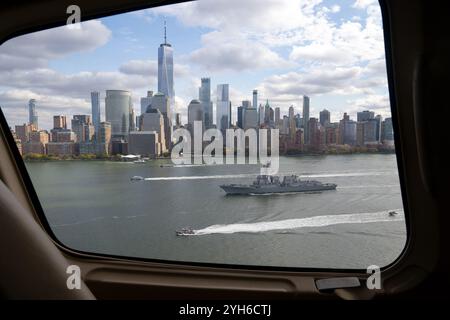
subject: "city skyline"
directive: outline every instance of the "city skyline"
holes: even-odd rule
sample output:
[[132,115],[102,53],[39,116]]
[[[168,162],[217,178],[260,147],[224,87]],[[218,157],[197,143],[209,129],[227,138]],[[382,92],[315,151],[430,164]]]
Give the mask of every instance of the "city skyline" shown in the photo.
[[[167,42],[167,28],[164,20],[164,42],[158,47],[158,92],[148,91],[146,96],[140,98],[140,114],[137,118],[133,105],[132,92],[128,90],[106,90],[105,105],[105,122],[101,122],[100,92],[96,91],[91,92],[91,115],[81,114],[73,115],[70,129],[68,129],[66,115],[53,115],[53,129],[49,131],[39,128],[35,99],[29,99],[29,121],[23,125],[16,125],[14,135],[21,154],[30,155],[77,156],[81,155],[106,156],[121,154],[136,154],[155,157],[164,156],[179,147],[173,137],[174,128],[172,119],[175,111],[173,46]],[[192,99],[188,106],[186,127],[189,133],[195,137],[196,126],[201,132],[207,129],[217,128],[221,135],[223,144],[228,146],[228,129],[260,130],[277,129],[276,133],[277,144],[283,153],[330,152],[340,146],[341,152],[348,147],[353,148],[357,147],[380,151],[393,150],[394,143],[391,117],[383,121],[381,116],[370,110],[357,112],[357,122],[353,121],[345,111],[340,122],[331,122],[331,113],[325,109],[319,112],[319,118],[310,116],[310,97],[303,94],[302,113],[296,113],[293,105],[289,106],[288,113],[281,118],[281,108],[271,106],[267,98],[265,105],[258,103],[258,89],[252,89],[253,106],[250,100],[243,100],[234,113],[230,99],[230,87],[228,83],[218,84],[216,92],[215,124],[212,123],[214,105],[211,99],[211,78],[202,77],[197,98]],[[182,126],[180,114],[176,113],[176,130]],[[109,129],[106,137],[103,129],[106,125]],[[201,122],[200,129],[196,123]]]
[[[102,93],[100,100],[104,111],[104,93],[110,89],[131,90],[135,113],[140,114],[140,98],[145,97],[147,91],[157,91],[157,56],[154,48],[161,44],[163,37],[163,21],[167,20],[168,38],[174,47],[174,70],[177,113],[181,111],[182,119],[186,123],[188,103],[197,96],[202,77],[211,78],[211,100],[215,103],[217,84],[225,83],[230,84],[230,97],[234,115],[242,100],[252,100],[251,91],[257,88],[260,102],[266,100],[286,113],[291,104],[300,111],[302,95],[306,94],[312,98],[311,113],[316,113],[325,107],[331,110],[335,121],[346,111],[352,115],[363,108],[372,109],[385,117],[389,115],[381,22],[378,5],[371,3],[329,1],[319,4],[309,1],[291,2],[285,5],[310,23],[287,25],[270,15],[271,3],[257,5],[251,1],[241,10],[249,18],[242,20],[241,29],[249,35],[229,29],[233,26],[225,18],[230,12],[219,12],[211,9],[205,21],[188,20],[196,13],[203,12],[211,1],[201,1],[146,10],[83,23],[82,34],[95,36],[90,40],[79,40],[80,36],[59,28],[11,40],[0,48],[0,59],[5,61],[3,68],[9,68],[0,82],[0,100],[5,113],[13,124],[23,124],[27,111],[24,105],[33,97],[39,102],[41,119],[50,119],[52,114],[66,113],[70,116],[77,113],[87,113],[91,106],[89,94],[92,90]],[[46,55],[43,59],[35,58],[28,69],[12,60],[22,58],[22,48],[38,44]],[[67,48],[67,40],[74,42],[71,48],[61,49],[64,53],[55,53],[45,46],[47,37]],[[323,26],[329,34],[331,43],[319,44],[321,38],[313,32],[313,26]],[[323,45],[322,56],[310,56],[314,45]],[[15,70],[16,78],[28,75],[29,80],[19,84],[17,79],[11,79],[10,69]],[[342,57],[352,45],[357,47],[349,58],[355,61],[347,61]],[[40,127],[51,129],[51,120],[46,120]],[[254,22],[267,17],[266,27]],[[350,40],[355,34],[356,28],[361,37]],[[285,37],[290,31],[295,37],[289,40]],[[35,84],[41,77],[45,78],[40,85]],[[185,18],[180,16],[179,12],[186,12]],[[276,33],[280,34],[279,39],[272,37]],[[338,35],[344,43],[337,43]],[[281,11],[280,16],[288,13]]]

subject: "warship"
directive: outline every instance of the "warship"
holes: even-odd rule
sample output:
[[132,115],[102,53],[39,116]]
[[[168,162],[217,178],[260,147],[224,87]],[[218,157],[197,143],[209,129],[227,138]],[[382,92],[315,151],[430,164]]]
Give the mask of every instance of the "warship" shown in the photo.
[[314,180],[302,180],[296,175],[285,176],[281,179],[279,176],[265,175],[258,175],[255,181],[250,185],[237,184],[221,185],[220,186],[226,193],[228,195],[242,195],[265,194],[287,193],[310,192],[318,192],[328,190],[335,190],[337,186],[336,184],[319,182]]

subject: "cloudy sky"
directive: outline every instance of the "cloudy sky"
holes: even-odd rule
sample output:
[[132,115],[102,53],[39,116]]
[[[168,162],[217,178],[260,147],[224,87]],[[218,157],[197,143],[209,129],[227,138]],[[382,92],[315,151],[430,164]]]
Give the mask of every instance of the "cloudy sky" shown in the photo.
[[318,112],[325,108],[331,111],[332,120],[338,121],[346,111],[354,118],[357,111],[370,109],[385,117],[390,116],[380,8],[376,0],[200,0],[187,3],[134,12],[82,23],[81,29],[57,28],[16,38],[0,46],[0,104],[11,126],[26,122],[28,117],[27,104],[29,99],[36,98],[40,127],[50,130],[53,114],[64,114],[70,117],[74,114],[90,113],[90,91],[100,91],[102,96],[102,113],[104,113],[104,98],[106,89],[126,89],[132,92],[135,111],[139,114],[141,96],[145,96],[146,90],[157,90],[157,48],[163,40],[163,26],[166,19],[168,28],[168,41],[174,46],[176,108],[185,118],[188,101],[197,98],[201,77],[210,77],[214,96],[217,84],[230,83],[231,98],[234,109],[244,100],[251,100],[252,89],[259,89],[260,101],[268,99],[272,107],[280,106],[283,115],[292,104],[298,113],[302,106],[301,96],[305,94],[311,96],[311,116],[318,116]]

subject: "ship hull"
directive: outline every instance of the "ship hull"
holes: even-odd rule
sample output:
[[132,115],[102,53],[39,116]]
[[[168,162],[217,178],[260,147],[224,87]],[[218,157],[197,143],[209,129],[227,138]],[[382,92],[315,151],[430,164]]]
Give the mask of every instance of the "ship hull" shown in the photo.
[[241,195],[264,194],[291,193],[310,192],[317,192],[331,190],[336,190],[336,184],[325,184],[320,186],[287,186],[283,187],[277,186],[270,186],[258,187],[239,185],[225,185],[219,186],[229,195]]

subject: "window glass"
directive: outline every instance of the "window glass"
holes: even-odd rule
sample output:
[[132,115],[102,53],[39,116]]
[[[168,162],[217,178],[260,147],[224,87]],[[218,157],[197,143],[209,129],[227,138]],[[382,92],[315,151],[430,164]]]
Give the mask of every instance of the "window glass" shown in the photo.
[[51,229],[59,241],[70,248],[84,252],[172,261],[212,263],[235,265],[316,268],[364,269],[372,265],[383,267],[393,262],[403,250],[407,235],[399,180],[389,97],[380,5],[374,0],[339,1],[291,0],[201,0],[138,11],[75,24],[78,13],[68,14],[68,25],[15,38],[0,46],[0,104],[12,131]]

